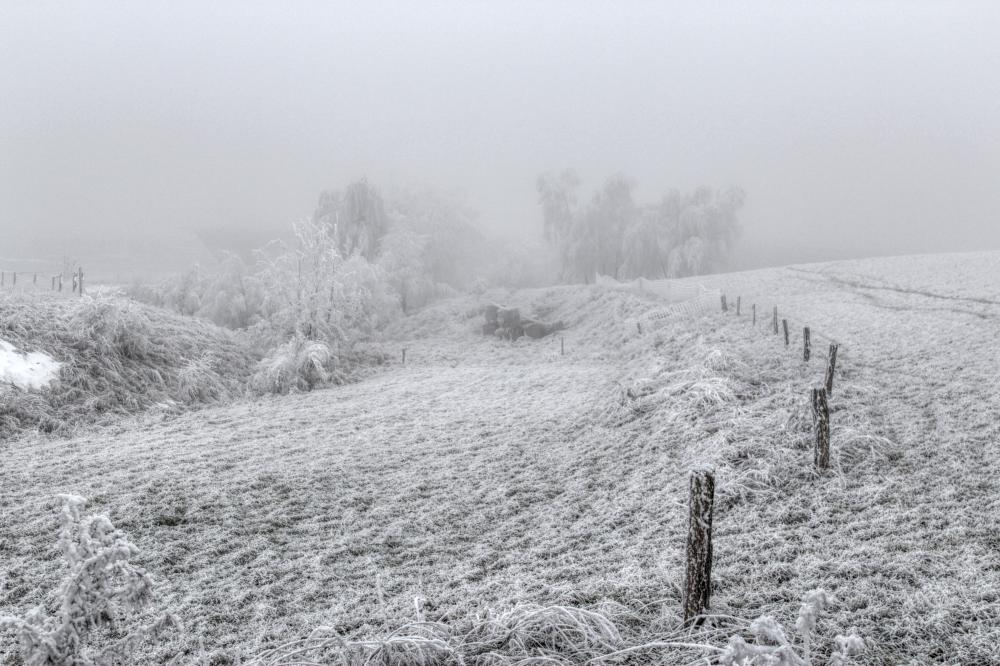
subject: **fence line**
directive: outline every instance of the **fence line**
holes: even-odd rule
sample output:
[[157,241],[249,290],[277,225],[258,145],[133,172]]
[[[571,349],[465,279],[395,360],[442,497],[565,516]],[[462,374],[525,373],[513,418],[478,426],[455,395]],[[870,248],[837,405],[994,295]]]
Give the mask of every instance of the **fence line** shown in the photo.
[[650,295],[668,301],[667,305],[645,313],[638,318],[637,324],[640,331],[644,328],[652,330],[669,319],[680,316],[693,316],[711,312],[718,308],[722,292],[718,289],[709,289],[701,284],[668,279],[660,280],[651,280],[640,278],[628,282],[619,281],[611,277],[598,274],[594,283],[602,287]]
[[21,271],[0,269],[0,292],[49,292],[84,295],[86,288],[86,274],[81,266],[68,275],[63,271]]

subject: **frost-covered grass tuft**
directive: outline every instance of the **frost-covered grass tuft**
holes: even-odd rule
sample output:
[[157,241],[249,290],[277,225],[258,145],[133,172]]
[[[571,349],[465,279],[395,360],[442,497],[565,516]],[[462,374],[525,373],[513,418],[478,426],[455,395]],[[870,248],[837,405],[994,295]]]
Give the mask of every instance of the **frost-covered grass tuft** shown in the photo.
[[332,373],[333,355],[328,344],[322,341],[310,340],[298,335],[287,342],[279,346],[260,362],[251,381],[252,388],[261,393],[287,393],[291,390],[311,390],[317,386],[328,381]]
[[[706,663],[724,666],[817,666],[826,662],[835,666],[849,666],[864,650],[864,640],[853,632],[835,637],[835,648],[828,661],[814,659],[810,647],[817,633],[817,618],[833,599],[821,589],[806,593],[792,634],[770,615],[748,622],[739,618],[725,618],[731,626],[685,634],[677,630],[627,641],[612,618],[600,611],[573,607],[520,605],[502,613],[486,612],[467,622],[451,623],[419,620],[401,627],[383,639],[355,640],[344,638],[333,627],[320,627],[306,638],[293,640],[266,650],[247,661],[244,666],[290,666],[298,664],[342,664],[346,666],[373,664],[417,666],[484,664],[507,666],[530,664],[601,664],[632,663],[635,659],[657,657],[657,663],[675,663],[702,654]],[[716,643],[727,632],[731,634],[724,646]]]

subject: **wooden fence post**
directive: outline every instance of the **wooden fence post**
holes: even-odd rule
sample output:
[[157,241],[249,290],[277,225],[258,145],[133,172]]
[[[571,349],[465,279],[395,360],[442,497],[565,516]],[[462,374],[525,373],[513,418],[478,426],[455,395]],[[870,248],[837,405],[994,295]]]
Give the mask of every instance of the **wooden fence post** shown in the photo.
[[638,321],[636,322],[637,326],[637,330],[639,335],[643,334],[642,333],[642,329],[641,322]]
[[683,620],[686,625],[694,620],[696,625],[701,623],[696,619],[709,606],[711,589],[712,539],[712,526],[715,478],[713,469],[704,465],[692,469],[690,480],[689,503],[689,527],[686,546],[686,572]]
[[776,336],[778,333],[778,315],[777,306],[774,306],[773,313],[773,332]]
[[789,336],[789,332],[787,319],[782,319],[782,323],[784,335],[784,339],[786,347],[790,344]]
[[752,306],[752,326],[755,326],[756,322],[756,306],[755,302]]
[[561,356],[563,356],[565,352],[564,347],[564,338],[562,335],[560,338],[560,350]]
[[63,277],[61,273],[58,276],[58,292],[62,293],[63,283]]
[[817,469],[825,469],[829,467],[830,455],[829,414],[827,397],[825,388],[814,388],[812,396],[813,402],[815,444],[814,463]]
[[721,298],[721,306],[722,312],[727,312],[728,308],[727,307],[727,303],[725,294],[722,294],[720,298]]
[[81,265],[78,269],[78,287],[79,295],[83,297],[84,291],[84,274]]
[[741,296],[737,296],[736,309],[736,313],[738,317],[741,313]]
[[406,361],[406,347],[402,348],[402,364],[405,365]]
[[833,380],[835,370],[838,345],[833,343],[831,343],[829,347],[829,354],[825,380],[825,385],[827,396],[832,396]]
[[803,330],[803,353],[804,361],[809,361],[811,354],[810,330],[807,325]]

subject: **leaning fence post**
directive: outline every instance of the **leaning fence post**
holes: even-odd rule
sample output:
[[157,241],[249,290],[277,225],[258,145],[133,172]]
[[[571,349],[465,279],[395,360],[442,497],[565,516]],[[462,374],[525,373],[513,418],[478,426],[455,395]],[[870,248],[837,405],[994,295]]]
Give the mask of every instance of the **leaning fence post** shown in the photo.
[[786,347],[789,346],[790,341],[789,340],[789,332],[787,319],[782,319],[782,323],[784,335],[784,339]]
[[738,317],[741,313],[741,296],[737,296],[736,309],[736,313]]
[[809,361],[811,354],[810,330],[807,325],[803,330],[803,353],[804,361]]
[[776,336],[778,333],[778,315],[777,306],[774,306],[773,313],[773,332]]
[[815,440],[814,463],[817,469],[825,469],[829,467],[830,453],[829,414],[827,396],[825,388],[814,388],[812,393],[814,420],[814,430]]
[[831,343],[829,349],[829,355],[825,381],[825,386],[828,396],[832,394],[834,371],[835,373],[836,360],[838,345]]
[[728,308],[727,307],[727,303],[725,293],[720,296],[721,300],[721,306],[722,312],[727,312]]
[[689,528],[686,547],[686,573],[683,617],[685,625],[693,620],[696,625],[701,623],[696,619],[709,606],[711,589],[712,539],[712,525],[715,479],[712,467],[700,466],[692,469],[690,480],[689,503]]

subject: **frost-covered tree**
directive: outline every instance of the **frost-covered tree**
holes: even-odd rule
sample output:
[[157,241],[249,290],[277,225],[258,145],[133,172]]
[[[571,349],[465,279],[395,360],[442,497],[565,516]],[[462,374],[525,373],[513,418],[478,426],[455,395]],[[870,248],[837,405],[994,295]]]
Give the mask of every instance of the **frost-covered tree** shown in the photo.
[[343,193],[335,191],[324,191],[320,196],[318,205],[313,217],[314,220],[330,228],[335,239],[340,253],[345,258],[357,253],[371,261],[376,257],[379,241],[388,229],[388,222],[382,197],[376,189],[364,178],[348,186]]
[[433,289],[433,283],[425,263],[425,255],[427,243],[427,237],[419,235],[406,223],[399,223],[382,238],[378,264],[399,296],[403,314],[407,313],[409,306],[415,302],[421,302],[429,291]]
[[476,276],[489,251],[487,240],[474,224],[475,216],[472,210],[457,196],[426,187],[404,189],[392,194],[387,205],[390,210],[391,229],[405,228],[422,238],[422,261],[431,284],[444,283],[458,290],[468,286]]
[[671,192],[657,205],[638,207],[632,197],[634,182],[622,175],[612,175],[584,208],[577,207],[575,191],[579,181],[569,171],[557,176],[547,174],[540,177],[536,184],[542,209],[545,238],[558,253],[562,280],[589,282],[596,273],[622,278],[648,277],[653,278],[688,276],[723,270],[728,265],[738,232],[737,214],[744,202],[744,193],[738,187],[716,192],[704,186],[690,193]]

